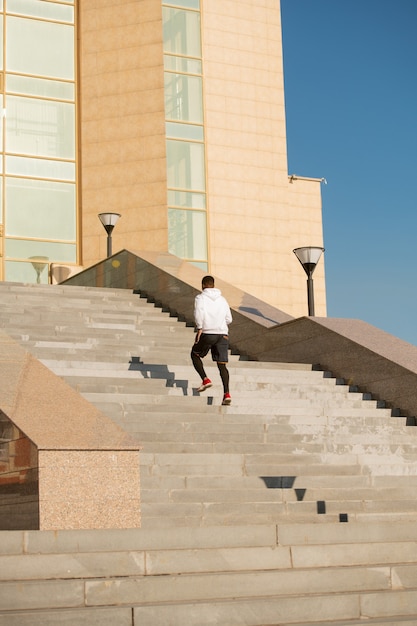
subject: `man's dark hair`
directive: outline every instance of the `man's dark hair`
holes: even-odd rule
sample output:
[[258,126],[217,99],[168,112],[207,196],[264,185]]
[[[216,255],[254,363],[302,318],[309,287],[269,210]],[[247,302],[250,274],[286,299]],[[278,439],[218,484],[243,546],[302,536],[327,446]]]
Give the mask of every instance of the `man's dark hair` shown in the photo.
[[212,276],[208,275],[202,278],[202,285],[203,289],[206,288],[213,288],[214,286],[214,279]]

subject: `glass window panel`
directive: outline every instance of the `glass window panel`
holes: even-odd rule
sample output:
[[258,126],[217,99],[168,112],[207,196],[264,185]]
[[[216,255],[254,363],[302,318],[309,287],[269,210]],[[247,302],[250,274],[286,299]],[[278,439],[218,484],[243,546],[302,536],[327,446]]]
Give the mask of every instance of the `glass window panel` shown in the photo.
[[32,74],[72,80],[74,79],[74,27],[67,25],[15,17],[7,17],[7,40],[6,44],[7,62],[6,70],[26,74]]
[[174,56],[168,55],[164,55],[164,66],[166,70],[188,73],[189,74],[202,74],[202,62],[198,60],[185,57]]
[[74,21],[74,11],[73,7],[51,2],[41,2],[38,0],[7,0],[7,12],[36,17],[41,17],[73,23]]
[[[6,239],[5,243],[6,255],[9,258],[29,259],[32,257],[44,257],[50,262],[63,262],[74,263],[76,260],[76,248],[75,244],[71,244],[58,242],[41,241],[18,239]],[[35,258],[31,260],[35,263]]]
[[181,258],[194,259],[202,261],[207,260],[207,240],[206,217],[205,212],[173,209],[168,209],[168,222],[169,252]]
[[5,217],[6,235],[14,236],[75,241],[76,237],[76,197],[75,184],[15,178],[6,178],[6,184]]
[[74,101],[75,97],[75,87],[74,83],[35,78],[8,74],[6,77],[6,91],[50,98],[54,98]]
[[166,119],[179,120],[196,123],[203,123],[202,85],[202,79],[199,77],[165,72],[165,105]]
[[200,0],[175,0],[177,1],[170,2],[166,2],[163,4],[170,4],[178,6],[182,6],[188,8],[200,9]]
[[187,207],[185,208],[206,209],[206,198],[205,194],[175,190],[168,190],[168,203],[170,206]]
[[163,28],[164,50],[166,52],[202,58],[201,57],[200,20],[200,13],[178,9],[163,7]]
[[6,150],[10,152],[40,156],[75,159],[75,104],[19,97],[8,96],[6,103]]
[[63,180],[75,181],[75,163],[59,161],[54,161],[42,159],[33,159],[22,157],[14,157],[8,156],[6,159],[6,174]]
[[167,170],[168,186],[172,188],[187,189],[199,191],[205,191],[204,145],[194,143],[171,140],[167,140]]
[[204,131],[203,126],[198,126],[189,124],[177,123],[179,124],[167,122],[166,125],[166,136],[172,138],[178,138],[199,141],[204,141]]

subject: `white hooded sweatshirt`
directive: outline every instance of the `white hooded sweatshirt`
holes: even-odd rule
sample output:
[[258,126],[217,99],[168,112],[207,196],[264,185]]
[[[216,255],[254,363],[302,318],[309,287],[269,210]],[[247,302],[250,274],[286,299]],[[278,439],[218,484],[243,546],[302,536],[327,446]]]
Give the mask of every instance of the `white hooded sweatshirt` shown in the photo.
[[196,296],[194,307],[194,316],[197,329],[201,329],[204,334],[221,334],[228,335],[228,326],[232,321],[232,317],[229,305],[219,289],[214,288],[205,288],[202,293]]

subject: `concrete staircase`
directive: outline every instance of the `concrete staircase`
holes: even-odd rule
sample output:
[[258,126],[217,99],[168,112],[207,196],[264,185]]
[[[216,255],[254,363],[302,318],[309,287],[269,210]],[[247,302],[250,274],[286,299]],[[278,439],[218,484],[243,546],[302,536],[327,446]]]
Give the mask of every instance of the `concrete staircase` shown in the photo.
[[206,358],[208,374],[216,385],[200,396],[196,391],[198,380],[188,357],[194,331],[129,291],[57,286],[0,284],[0,327],[142,443],[141,466],[142,528],[110,531],[0,531],[0,626],[75,625],[232,625],[333,624],[416,625],[417,619],[416,430],[371,398],[306,365],[250,362],[233,355],[230,360],[232,407],[221,407],[222,391],[217,371]]

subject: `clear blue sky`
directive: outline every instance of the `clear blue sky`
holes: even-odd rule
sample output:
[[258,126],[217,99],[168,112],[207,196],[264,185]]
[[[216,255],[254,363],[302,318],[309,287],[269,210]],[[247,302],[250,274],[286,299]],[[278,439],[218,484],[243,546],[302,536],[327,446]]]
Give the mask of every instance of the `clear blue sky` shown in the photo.
[[361,319],[417,346],[417,0],[281,0],[289,173],[327,179],[328,185],[322,185],[323,218],[328,316]]

